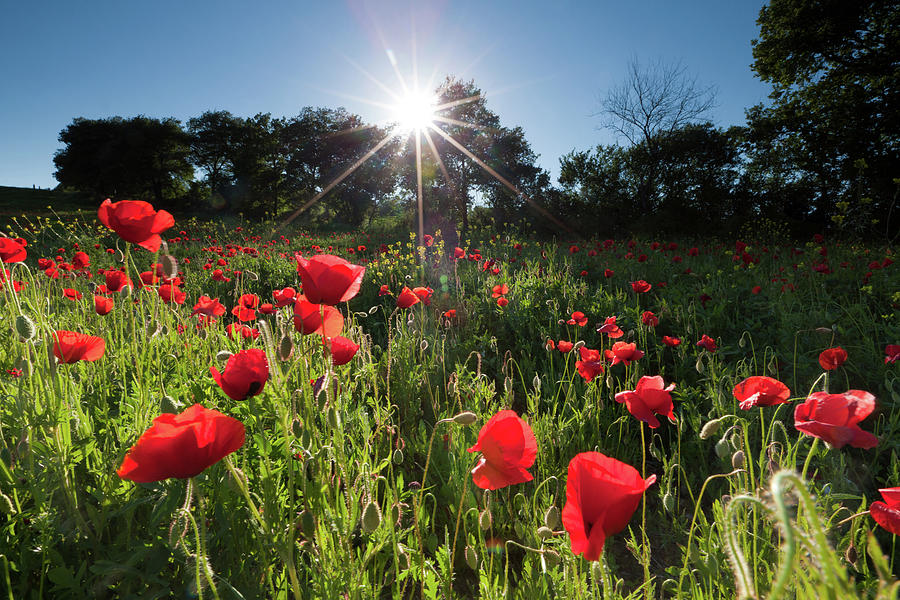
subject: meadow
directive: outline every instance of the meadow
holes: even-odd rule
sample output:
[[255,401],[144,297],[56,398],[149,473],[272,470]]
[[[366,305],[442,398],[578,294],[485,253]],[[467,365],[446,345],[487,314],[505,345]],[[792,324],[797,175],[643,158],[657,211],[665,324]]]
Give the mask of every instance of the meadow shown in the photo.
[[1,243],[3,314],[0,379],[0,591],[12,598],[898,598],[896,535],[900,530],[898,436],[900,425],[900,267],[889,245],[828,235],[792,241],[773,224],[757,223],[741,239],[552,239],[482,231],[451,248],[435,230],[420,245],[410,233],[321,233],[269,223],[232,226],[149,214],[144,206],[118,204],[81,219],[37,216],[11,219]]

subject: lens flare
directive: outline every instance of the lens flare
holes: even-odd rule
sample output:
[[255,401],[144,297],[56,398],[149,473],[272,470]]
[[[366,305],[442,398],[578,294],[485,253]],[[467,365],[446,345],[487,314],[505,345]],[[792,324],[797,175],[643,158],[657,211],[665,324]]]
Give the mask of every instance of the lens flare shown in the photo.
[[433,93],[424,92],[411,90],[403,96],[393,109],[393,120],[397,122],[399,129],[405,132],[421,131],[431,126],[435,118],[436,98]]

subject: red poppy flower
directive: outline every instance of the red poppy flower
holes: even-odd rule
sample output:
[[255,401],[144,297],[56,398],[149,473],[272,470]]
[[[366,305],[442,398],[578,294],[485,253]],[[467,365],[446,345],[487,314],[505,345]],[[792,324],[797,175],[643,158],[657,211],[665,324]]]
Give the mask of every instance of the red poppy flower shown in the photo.
[[84,296],[81,292],[71,288],[63,288],[63,296],[67,299],[75,301],[80,299]]
[[425,304],[423,305],[429,306],[431,302],[431,297],[433,293],[433,289],[429,287],[416,287],[411,291]]
[[344,319],[340,311],[333,306],[314,304],[308,301],[304,295],[299,295],[296,300],[293,309],[295,330],[304,335],[318,333],[328,337],[338,336],[343,329]]
[[293,303],[296,299],[297,293],[295,289],[291,287],[286,287],[280,290],[274,290],[272,293],[273,299],[275,300],[274,305],[277,309]]
[[634,292],[639,293],[644,293],[648,292],[652,288],[651,284],[643,280],[639,280],[630,283]]
[[430,247],[433,245],[434,239],[430,234],[424,234],[423,239],[424,245],[428,247]]
[[268,315],[273,314],[277,311],[272,303],[265,303],[260,305],[260,313]]
[[65,330],[61,330],[54,333],[53,353],[61,363],[73,363],[80,360],[89,361],[95,361],[102,357],[105,351],[105,340],[102,338]]
[[599,560],[607,537],[624,529],[635,511],[643,494],[656,480],[656,474],[644,480],[636,469],[620,461],[597,452],[583,452],[575,456],[569,463],[566,487],[566,503],[562,512],[562,521],[570,537],[572,553],[583,554],[586,560],[593,561]]
[[105,315],[109,313],[112,309],[114,305],[113,299],[102,296],[94,295],[94,302],[95,312],[99,315]]
[[494,490],[515,484],[530,481],[534,478],[527,470],[535,461],[537,453],[536,439],[529,425],[512,410],[502,410],[497,413],[481,428],[476,444],[469,448],[468,453],[481,451],[482,457],[472,471],[473,481],[478,488]]
[[636,343],[616,342],[611,349],[605,351],[606,358],[611,361],[611,365],[623,363],[627,366],[632,362],[641,359],[644,355],[643,351],[636,349]]
[[616,402],[625,404],[629,412],[638,419],[649,424],[650,429],[659,427],[659,422],[654,413],[670,418],[674,418],[673,405],[670,393],[675,387],[674,382],[666,387],[663,378],[659,376],[642,376],[638,382],[634,391],[627,390],[620,392],[615,395]]
[[133,284],[130,278],[122,271],[115,269],[113,270],[108,270],[104,273],[107,289],[111,292],[120,292],[125,285],[133,287]]
[[848,359],[848,353],[842,347],[828,348],[819,355],[819,363],[824,370],[834,370],[841,366]]
[[244,339],[257,339],[260,334],[259,330],[239,323],[233,323],[226,326],[226,332],[230,339],[234,339],[238,334]]
[[752,288],[751,291],[754,295],[758,295],[761,291],[762,290],[761,286],[757,285]]
[[714,339],[705,334],[703,334],[701,338],[696,345],[703,348],[712,353],[716,352],[717,348],[717,345]]
[[81,270],[90,265],[90,259],[88,255],[83,251],[79,251],[73,255],[72,264],[76,270]]
[[756,406],[771,406],[788,402],[790,391],[788,387],[780,381],[766,376],[751,376],[739,383],[733,390],[733,395],[740,403],[740,408],[744,411]]
[[566,322],[570,325],[586,326],[588,320],[584,313],[580,311],[576,311],[572,313],[571,318]]
[[595,330],[599,333],[606,333],[610,339],[617,339],[623,337],[624,333],[617,324],[617,316],[606,317],[603,325]]
[[390,295],[391,293],[388,284],[384,284],[380,286],[380,287],[378,295],[380,297],[386,295]]
[[194,306],[191,315],[192,316],[199,314],[209,317],[220,317],[226,313],[226,307],[220,303],[218,298],[213,299],[208,296],[202,295]]
[[604,270],[604,277],[606,278],[610,278],[614,276],[614,270],[608,268]]
[[659,320],[657,316],[651,311],[644,311],[641,316],[642,323],[647,326],[654,327],[659,324]]
[[261,393],[269,376],[269,368],[265,351],[258,349],[247,349],[230,356],[223,372],[220,373],[216,367],[210,367],[210,373],[222,390],[233,400],[242,400]]
[[579,349],[581,360],[576,361],[575,365],[578,372],[589,384],[595,376],[603,374],[605,368],[598,350],[587,348],[583,346]]
[[216,411],[205,408],[198,403],[178,415],[167,413],[158,416],[127,453],[117,473],[121,478],[143,483],[158,481],[170,478],[189,478],[197,475],[210,466],[241,447],[245,439],[245,430],[241,422]]
[[665,335],[667,336],[663,336],[662,341],[664,344],[670,347],[675,347],[681,344],[681,340],[676,337],[672,337]]
[[492,287],[492,298],[497,298],[508,293],[508,286],[505,284],[499,284]]
[[179,287],[173,283],[167,283],[158,287],[158,296],[166,303],[174,303],[180,305],[186,301],[186,293]]
[[359,346],[347,338],[339,335],[331,337],[323,337],[323,344],[330,352],[333,365],[338,366],[348,363],[357,353]]
[[7,264],[12,263],[23,262],[27,256],[27,252],[24,245],[17,240],[5,237],[0,237],[0,261]]
[[106,199],[101,205],[98,211],[98,217],[103,224],[114,231],[124,240],[138,245],[152,252],[157,251],[161,244],[161,238],[159,234],[174,225],[174,217],[165,210],[155,211],[150,203],[133,200],[124,200],[113,203],[110,199]]
[[497,298],[497,305],[502,308],[503,307],[507,306],[509,304],[509,300],[505,297],[500,296],[502,297]]
[[849,390],[842,394],[829,394],[825,392],[817,392],[810,395],[805,402],[795,407],[795,428],[807,434],[824,440],[836,448],[840,448],[847,444],[859,448],[873,448],[878,444],[878,438],[872,434],[861,429],[858,424],[875,409],[875,397],[866,391],[856,390]]
[[420,302],[420,297],[407,287],[404,286],[397,298],[396,303],[397,307],[404,309],[408,308]]
[[900,345],[888,344],[885,348],[885,357],[884,364],[892,363],[896,361],[900,360]]
[[466,254],[465,250],[459,247],[455,247],[454,250],[454,258],[456,259],[463,258]]
[[870,504],[869,512],[872,517],[881,527],[895,535],[900,535],[900,487],[884,488],[879,490],[884,501],[875,501]]
[[573,349],[574,343],[564,340],[560,340],[557,345],[557,349],[562,353],[567,353]]
[[302,290],[308,301],[319,304],[335,305],[349,300],[357,294],[360,288],[365,271],[365,267],[353,264],[339,257],[331,255],[316,255],[307,260],[302,257],[297,257],[297,269],[302,281]]

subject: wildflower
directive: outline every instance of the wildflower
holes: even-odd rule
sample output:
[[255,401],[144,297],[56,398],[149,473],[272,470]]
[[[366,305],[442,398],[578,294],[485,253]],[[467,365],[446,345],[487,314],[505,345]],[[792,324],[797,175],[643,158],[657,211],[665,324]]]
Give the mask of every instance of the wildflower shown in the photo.
[[639,280],[631,283],[632,288],[634,292],[639,293],[645,293],[649,291],[653,287],[649,283],[644,280]]
[[308,301],[304,295],[299,295],[293,307],[295,330],[304,335],[316,333],[329,337],[339,335],[343,328],[344,319],[340,311],[333,306],[314,304]]
[[869,512],[873,519],[884,529],[895,535],[900,535],[900,487],[878,489],[884,501],[875,501],[870,504]]
[[61,363],[73,363],[80,360],[89,361],[95,361],[102,357],[105,351],[105,340],[102,338],[65,330],[59,330],[54,333],[53,353]]
[[576,361],[575,365],[578,372],[588,384],[598,375],[603,374],[605,368],[598,350],[587,348],[583,346],[579,348],[581,360]]
[[331,255],[317,255],[307,260],[302,257],[297,257],[297,270],[301,278],[303,286],[303,293],[309,301],[318,304],[334,305],[339,303],[348,301],[358,293],[365,271],[365,267],[353,264],[339,257]]
[[617,316],[606,317],[603,325],[595,330],[599,333],[606,333],[610,339],[617,339],[623,337],[624,333],[617,324]]
[[261,393],[269,376],[269,367],[265,351],[258,349],[246,349],[230,356],[224,370],[220,373],[216,367],[210,367],[210,373],[221,389],[233,400],[242,400]]
[[641,315],[641,319],[643,324],[653,328],[659,324],[659,320],[657,316],[651,311],[644,311]]
[[63,288],[63,296],[67,299],[74,301],[80,300],[84,296],[81,292],[71,288]]
[[202,295],[194,306],[191,315],[192,316],[199,314],[208,317],[218,317],[223,316],[226,312],[226,307],[220,303],[218,298],[213,299],[208,296]]
[[492,287],[492,298],[497,298],[504,295],[508,293],[509,290],[507,284],[499,284]]
[[397,298],[396,305],[402,309],[408,308],[420,302],[420,297],[407,287],[404,286]]
[[502,308],[503,307],[507,306],[509,304],[509,300],[505,297],[500,296],[502,297],[497,298],[497,305]]
[[27,256],[27,252],[24,245],[18,240],[5,237],[0,237],[0,262],[8,264],[11,263],[23,262]]
[[534,477],[526,470],[534,464],[537,452],[536,440],[530,426],[512,410],[500,410],[481,428],[476,444],[469,448],[469,452],[482,452],[482,457],[472,471],[473,481],[478,488],[494,490],[515,484],[531,481]]
[[562,521],[570,537],[572,553],[584,555],[585,559],[592,561],[599,560],[607,537],[624,529],[635,511],[645,490],[657,480],[655,474],[644,480],[633,467],[597,452],[585,452],[576,455],[569,463],[566,487],[566,503],[562,512]]
[[560,340],[557,344],[557,348],[560,352],[565,354],[572,350],[574,343],[564,340]]
[[892,363],[900,359],[900,345],[888,344],[885,348],[885,357],[884,364]]
[[874,448],[878,442],[877,437],[861,429],[858,424],[875,409],[875,397],[866,391],[856,390],[849,390],[842,394],[829,394],[825,392],[817,392],[810,395],[805,402],[796,406],[794,415],[796,428],[804,433],[824,440],[836,448],[840,448],[847,444],[859,448]]
[[616,402],[625,404],[629,412],[638,419],[648,424],[650,428],[659,428],[659,422],[654,413],[670,418],[674,418],[673,405],[670,393],[675,387],[674,382],[666,387],[663,378],[659,376],[642,376],[638,382],[634,391],[627,390],[620,392],[615,395]]
[[717,348],[717,345],[714,339],[705,334],[703,334],[701,338],[696,345],[703,348],[712,353],[716,352]]
[[756,406],[771,406],[788,402],[790,395],[790,390],[785,384],[778,380],[765,376],[753,376],[745,379],[734,387],[733,392],[734,397],[740,402],[740,408],[744,411]]
[[841,366],[848,358],[848,353],[841,347],[835,347],[824,350],[819,356],[819,363],[824,370],[834,370]]
[[572,313],[571,318],[566,322],[570,325],[586,326],[588,320],[584,313],[580,311],[576,311]]
[[280,290],[273,290],[272,295],[275,301],[274,304],[275,308],[281,308],[294,303],[297,297],[297,291],[291,287],[286,287]]
[[124,200],[113,203],[110,199],[106,199],[101,205],[98,211],[98,217],[103,224],[114,231],[124,240],[138,245],[152,252],[156,252],[161,244],[161,238],[159,234],[174,225],[174,217],[165,210],[155,211],[150,203],[134,200]]
[[95,312],[99,315],[107,315],[112,309],[114,305],[113,299],[104,296],[94,295],[94,304]]
[[433,293],[433,289],[429,287],[416,287],[411,291],[422,301],[424,305],[429,306],[431,302],[431,297]]
[[359,346],[347,338],[342,336],[335,336],[333,337],[323,337],[323,344],[330,353],[333,365],[338,366],[348,363],[357,353]]
[[157,417],[149,429],[143,433],[134,446],[128,451],[117,473],[121,478],[141,483],[159,481],[170,478],[189,478],[197,475],[210,466],[241,447],[245,439],[245,431],[242,423],[217,411],[208,409],[199,404],[195,404],[180,414],[165,413]]
[[611,365],[623,363],[627,366],[632,362],[641,359],[644,355],[643,351],[636,349],[636,343],[616,342],[611,349],[604,352],[607,359],[612,361]]

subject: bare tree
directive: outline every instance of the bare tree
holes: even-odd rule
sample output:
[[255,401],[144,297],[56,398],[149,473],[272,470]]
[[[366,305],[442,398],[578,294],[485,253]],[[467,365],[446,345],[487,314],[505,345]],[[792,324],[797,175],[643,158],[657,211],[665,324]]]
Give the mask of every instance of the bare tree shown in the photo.
[[635,56],[629,61],[626,79],[619,85],[610,89],[605,97],[601,99],[601,113],[603,117],[603,126],[626,138],[633,146],[644,145],[648,156],[648,166],[640,186],[638,202],[645,211],[651,210],[658,169],[658,150],[660,138],[691,123],[699,121],[716,105],[716,91],[713,86],[705,87],[699,84],[696,78],[688,75],[686,68],[680,62],[666,63],[658,59],[643,66]]

